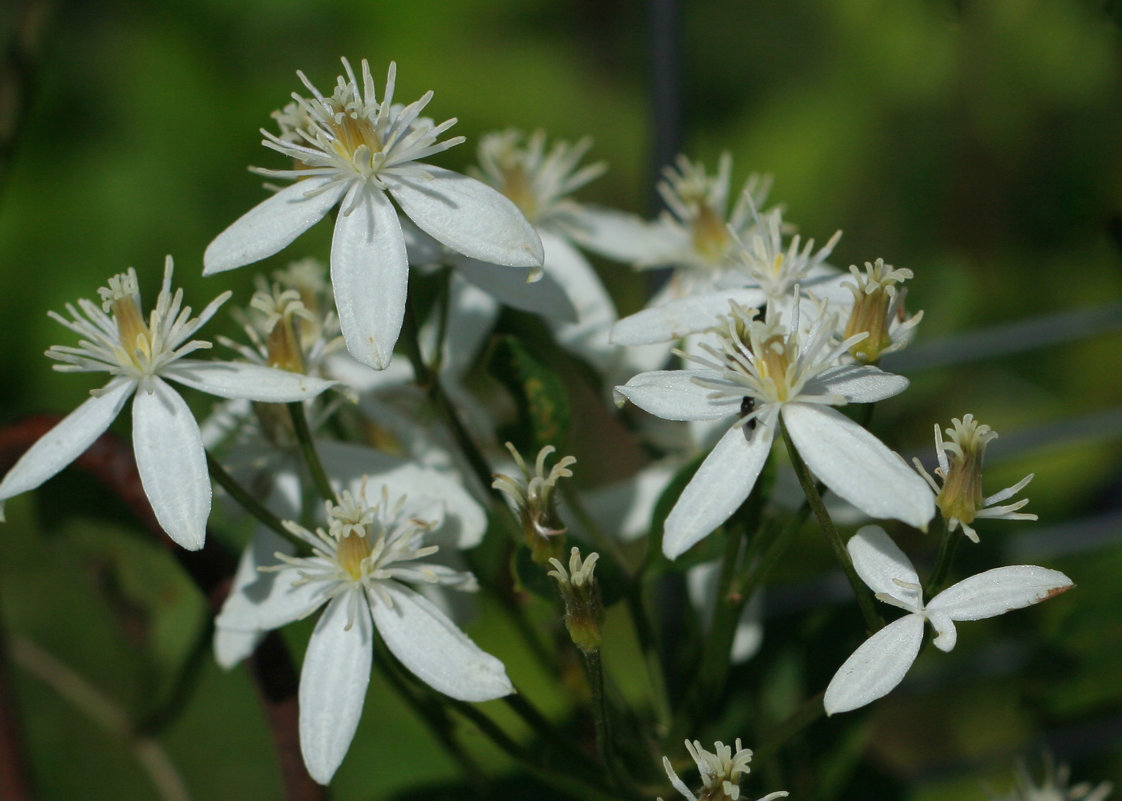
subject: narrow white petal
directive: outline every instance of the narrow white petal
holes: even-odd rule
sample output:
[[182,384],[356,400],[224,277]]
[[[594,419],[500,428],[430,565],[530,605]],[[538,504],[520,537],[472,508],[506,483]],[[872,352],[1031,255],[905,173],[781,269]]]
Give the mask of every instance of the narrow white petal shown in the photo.
[[168,366],[161,374],[164,378],[176,381],[197,390],[224,398],[237,398],[267,402],[281,403],[305,400],[316,396],[337,383],[336,382],[251,363],[221,362],[209,362],[187,359],[181,359]]
[[383,582],[376,593],[386,592],[392,599],[392,609],[380,600],[371,602],[371,610],[379,635],[396,658],[420,679],[435,689],[455,699],[466,701],[485,701],[508,695],[514,691],[501,661],[480,649],[434,605],[422,596],[396,582]]
[[541,241],[531,225],[513,203],[500,193],[479,181],[464,175],[426,164],[424,170],[429,177],[386,175],[384,179],[391,193],[403,210],[421,229],[440,242],[469,257],[496,264],[511,266],[541,266],[544,256]]
[[924,530],[935,512],[934,496],[926,482],[897,455],[866,430],[834,409],[819,405],[794,403],[782,407],[783,420],[798,451],[810,469],[837,495],[872,517],[897,519]]
[[945,614],[953,620],[976,620],[995,616],[1040,602],[1070,589],[1073,585],[1069,577],[1059,571],[1031,565],[1019,565],[995,568],[965,579],[946,589],[930,601],[927,607],[929,611]]
[[91,396],[57,424],[25,452],[0,483],[0,502],[35,488],[58,473],[82,454],[109,426],[118,415],[136,386],[134,380],[116,379],[104,388],[99,395]]
[[713,370],[666,370],[642,373],[632,378],[624,385],[615,387],[615,392],[650,413],[667,420],[715,420],[729,417],[737,413],[741,401],[733,397],[709,398],[713,390],[694,381],[694,377],[712,377]]
[[320,176],[302,180],[281,190],[256,206],[233,223],[210,243],[204,254],[204,275],[209,275],[252,263],[277,253],[323,217],[339,200],[345,186],[318,192],[336,177]]
[[403,321],[408,281],[408,265],[405,246],[396,210],[383,192],[357,184],[345,199],[335,227],[330,258],[331,277],[341,329],[349,351],[359,360],[377,369],[383,369],[389,364]]
[[899,581],[914,585],[920,585],[919,578],[909,559],[880,526],[864,526],[847,542],[847,549],[859,576],[874,593],[889,595],[904,603],[913,611],[919,611],[921,599],[915,591],[910,592],[895,582]]
[[614,344],[630,346],[672,341],[711,328],[718,324],[720,316],[730,314],[730,300],[746,307],[759,306],[766,302],[767,296],[762,290],[741,288],[712,293],[705,293],[671,301],[663,305],[645,309],[620,320],[612,327],[611,340]]
[[[565,238],[548,230],[540,230],[545,256],[543,267],[547,278],[551,278],[561,286],[569,301],[575,308],[575,315],[571,319],[578,320],[581,326],[595,327],[602,326],[606,329],[617,317],[615,305],[597,273],[584,255]],[[560,315],[567,311],[560,307],[548,315],[550,319],[561,322],[566,319]]]
[[486,514],[482,506],[456,479],[454,471],[443,472],[419,464],[412,460],[357,445],[332,441],[320,441],[317,445],[321,459],[338,489],[348,489],[358,497],[367,476],[365,499],[371,503],[379,502],[383,485],[394,499],[404,495],[412,499],[429,499],[440,504],[445,514],[441,534],[460,548],[474,547],[481,541],[487,526]]
[[365,599],[354,597],[356,591],[340,594],[328,605],[316,626],[305,653],[298,692],[300,745],[308,772],[320,784],[328,784],[342,761],[352,740],[360,718],[370,677],[373,647],[371,622]]
[[722,524],[749,495],[768,455],[774,436],[774,428],[759,425],[753,432],[742,426],[733,426],[718,442],[689,482],[665,521],[663,551],[667,558],[675,559]]
[[250,656],[254,652],[265,635],[263,631],[250,630],[246,631],[215,627],[213,638],[213,649],[216,663],[225,670],[231,670]]
[[875,367],[849,364],[827,370],[808,383],[806,389],[808,393],[813,392],[812,387],[816,384],[822,384],[824,394],[835,394],[843,396],[850,402],[863,403],[872,403],[894,396],[904,391],[909,385],[909,380],[902,376],[885,372]]
[[626,263],[651,264],[666,258],[670,252],[680,248],[683,243],[677,238],[667,235],[664,226],[649,223],[634,215],[605,207],[585,206],[574,213],[576,224],[570,226],[570,232],[580,245],[613,260]]
[[863,643],[843,664],[831,680],[825,692],[824,704],[827,715],[854,710],[886,695],[900,683],[917,656],[923,639],[924,617],[918,614],[909,614],[887,625]]
[[301,576],[296,568],[286,568],[279,571],[257,572],[257,566],[274,566],[280,563],[273,555],[278,551],[292,553],[292,547],[282,540],[286,547],[269,550],[265,543],[280,539],[274,535],[270,540],[258,539],[254,544],[254,553],[251,569],[257,574],[248,576],[232,590],[215,622],[217,628],[241,631],[265,631],[277,628],[305,617],[325,602],[325,582],[300,583]]
[[133,446],[141,482],[158,522],[171,539],[188,550],[200,550],[205,540],[207,519],[211,508],[211,488],[201,436],[198,425],[186,403],[178,393],[158,377],[151,382],[151,391],[141,388],[137,391],[133,404]]
[[565,320],[575,320],[577,312],[561,285],[547,274],[534,281],[530,281],[530,273],[528,269],[504,266],[465,257],[453,259],[455,267],[461,276],[510,307],[540,315]]

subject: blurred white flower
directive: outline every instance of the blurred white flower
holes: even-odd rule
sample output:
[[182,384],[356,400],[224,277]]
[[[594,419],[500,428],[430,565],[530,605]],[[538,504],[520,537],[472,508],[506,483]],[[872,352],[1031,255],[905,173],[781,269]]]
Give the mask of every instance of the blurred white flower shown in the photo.
[[100,290],[102,308],[84,298],[66,308],[72,320],[52,312],[51,317],[81,337],[78,347],[54,346],[45,355],[62,363],[54,369],[73,372],[109,372],[113,378],[31,447],[0,483],[0,509],[4,500],[37,487],[71,463],[109,427],[132,395],[133,447],[141,482],[159,524],[176,543],[192,551],[203,547],[211,504],[211,488],[199,426],[184,400],[164,379],[221,397],[280,403],[309,399],[335,383],[257,364],[209,362],[183,358],[192,352],[211,347],[209,342],[190,339],[230,296],[228,291],[210,303],[197,318],[190,318],[190,307],[183,307],[182,289],[171,292],[172,258],[166,258],[162,289],[146,323],[143,315],[136,273],[133,269],[109,279],[108,287]]
[[346,76],[339,76],[333,95],[324,97],[302,73],[297,73],[312,97],[293,94],[295,104],[276,116],[281,125],[280,136],[263,130],[264,145],[294,159],[295,167],[287,170],[257,169],[258,174],[295,181],[249,211],[225,230],[209,245],[204,256],[204,275],[236,268],[276,254],[339,204],[330,257],[332,282],[343,336],[351,353],[359,360],[380,370],[389,363],[403,320],[408,281],[408,259],[396,205],[424,232],[456,251],[485,262],[518,267],[540,266],[543,257],[542,244],[527,221],[509,199],[475,179],[419,161],[463,142],[462,136],[438,142],[438,138],[457,121],[453,118],[437,125],[420,114],[433,96],[431,91],[407,106],[392,104],[397,65],[390,64],[385,93],[379,103],[368,62],[362,61],[362,84],[346,59],[342,60]]
[[1018,764],[1015,772],[1016,788],[1011,793],[999,796],[990,796],[995,801],[1105,801],[1112,791],[1114,786],[1109,782],[1103,782],[1094,787],[1088,782],[1083,782],[1076,785],[1070,785],[1070,770],[1068,765],[1062,764],[1057,768],[1051,755],[1046,752],[1044,777],[1041,785],[1036,785],[1026,765],[1022,762]]
[[884,696],[899,684],[917,656],[923,639],[925,621],[929,621],[937,633],[934,645],[949,653],[958,639],[954,622],[989,618],[1045,600],[1071,588],[1074,584],[1062,572],[1031,565],[1008,566],[989,570],[954,584],[924,604],[920,581],[910,561],[881,527],[865,526],[849,540],[847,547],[857,573],[881,601],[903,609],[910,613],[887,625],[863,643],[844,663],[831,680],[825,692],[824,705],[828,715],[856,709]]

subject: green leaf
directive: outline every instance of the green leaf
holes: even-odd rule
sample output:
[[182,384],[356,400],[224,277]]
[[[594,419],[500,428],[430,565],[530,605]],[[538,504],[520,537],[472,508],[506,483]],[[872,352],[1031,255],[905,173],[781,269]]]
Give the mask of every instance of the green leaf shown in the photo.
[[531,354],[517,338],[505,335],[494,338],[486,360],[487,370],[511,393],[518,407],[521,429],[533,438],[536,450],[549,444],[559,446],[567,434],[570,423],[570,411],[567,394],[563,383],[555,373]]

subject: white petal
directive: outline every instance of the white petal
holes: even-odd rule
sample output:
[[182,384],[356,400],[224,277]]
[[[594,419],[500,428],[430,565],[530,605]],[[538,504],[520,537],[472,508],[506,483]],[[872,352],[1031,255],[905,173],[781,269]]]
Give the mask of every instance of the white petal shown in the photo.
[[540,315],[570,320],[576,320],[577,311],[559,283],[548,275],[542,275],[538,280],[530,281],[530,273],[528,269],[504,266],[464,257],[454,259],[455,268],[466,279],[510,307]]
[[632,378],[624,385],[615,387],[615,392],[650,413],[667,420],[715,420],[729,417],[737,413],[741,400],[734,397],[709,398],[713,390],[694,381],[694,377],[713,377],[713,370],[667,370],[642,373]]
[[909,614],[887,625],[863,643],[843,664],[831,680],[825,692],[824,705],[828,715],[856,709],[884,696],[900,683],[917,656],[923,637],[924,617],[918,614]]
[[216,663],[225,670],[230,670],[252,655],[265,635],[265,632],[252,630],[246,631],[215,627],[213,638],[213,648]]
[[486,530],[487,522],[485,510],[456,479],[452,471],[445,473],[418,464],[411,460],[357,445],[331,441],[317,442],[320,456],[335,485],[341,489],[348,489],[357,496],[361,491],[364,477],[368,477],[365,498],[370,502],[379,502],[383,485],[393,500],[405,494],[411,500],[428,499],[439,503],[446,519],[440,533],[454,540],[456,548],[469,548],[479,544]]
[[204,275],[209,275],[255,262],[277,253],[323,217],[339,200],[346,186],[317,192],[333,180],[334,176],[319,176],[301,180],[281,190],[256,206],[237,220],[210,243],[204,254]]
[[469,257],[496,264],[511,266],[541,266],[544,256],[540,239],[531,225],[513,203],[500,193],[479,181],[464,175],[426,164],[424,170],[428,177],[385,175],[384,180],[394,198],[406,214],[424,231],[440,242]]
[[796,448],[811,470],[837,495],[872,517],[897,519],[923,530],[935,513],[934,496],[926,482],[897,455],[866,430],[834,409],[818,405],[793,403],[782,407],[782,417]]
[[98,395],[90,397],[57,424],[25,452],[0,483],[0,502],[37,487],[58,473],[82,454],[109,426],[118,415],[137,384],[131,380],[115,380],[106,386]]
[[1040,602],[1071,588],[1074,583],[1060,571],[1029,565],[1019,565],[995,568],[965,579],[946,589],[931,600],[927,606],[929,611],[945,614],[953,620],[976,620],[995,616]]
[[665,229],[661,226],[649,223],[634,215],[609,208],[586,206],[575,212],[576,224],[569,229],[580,245],[618,262],[647,264],[656,263],[681,246],[682,242],[677,238],[665,235]]
[[947,614],[937,611],[927,610],[926,618],[938,634],[933,641],[934,645],[945,652],[950,652],[954,647],[957,641],[957,631],[953,621]]
[[762,290],[740,288],[714,293],[705,293],[671,301],[663,305],[645,309],[620,320],[612,327],[611,340],[614,344],[631,346],[670,341],[711,328],[718,324],[720,315],[728,315],[730,311],[730,300],[747,307],[759,306],[766,302],[767,296]]
[[722,524],[749,495],[768,455],[774,436],[774,428],[759,424],[753,432],[742,426],[733,426],[719,441],[689,482],[665,521],[663,551],[667,558],[675,559]]
[[[585,256],[566,239],[548,230],[541,230],[540,234],[545,254],[543,267],[547,278],[551,278],[557,282],[575,307],[574,319],[584,326],[595,327],[602,326],[606,328],[617,318],[615,305],[597,273]],[[562,314],[564,310],[562,306],[548,315],[551,320],[564,321]]]
[[330,257],[331,278],[341,328],[348,349],[355,358],[377,369],[383,369],[389,364],[403,321],[408,281],[408,265],[405,246],[396,211],[384,192],[357,184],[344,200],[335,226]]
[[864,526],[847,542],[847,549],[852,559],[855,570],[868,587],[876,593],[888,595],[904,603],[913,611],[919,611],[921,599],[914,591],[910,592],[897,584],[896,580],[914,585],[920,585],[919,578],[909,559],[880,526]]
[[433,688],[455,699],[466,701],[485,701],[508,695],[514,691],[501,661],[481,650],[434,605],[422,596],[394,582],[382,582],[375,592],[388,594],[392,599],[392,609],[380,600],[371,599],[370,607],[379,635],[397,659],[420,679]]
[[352,740],[360,718],[370,677],[372,658],[372,629],[366,601],[353,591],[338,595],[328,606],[319,620],[309,642],[304,658],[299,687],[299,726],[301,750],[309,773],[320,784],[328,784],[342,761]]
[[158,377],[151,381],[151,392],[142,387],[137,391],[133,404],[133,448],[142,485],[160,525],[173,541],[190,551],[202,548],[205,540],[207,519],[211,508],[211,488],[201,436],[198,425],[186,403],[178,393]]
[[904,391],[909,385],[909,380],[902,376],[885,372],[875,367],[849,364],[826,370],[807,384],[806,391],[812,394],[815,384],[822,384],[824,394],[835,394],[843,396],[850,402],[863,403],[872,403],[894,396]]
[[336,382],[257,364],[228,362],[207,362],[189,359],[181,359],[171,364],[161,372],[162,377],[176,381],[197,390],[224,398],[238,398],[264,402],[283,403],[309,399],[334,386]]
[[276,566],[282,563],[274,556],[278,552],[289,554],[295,552],[292,545],[267,529],[259,528],[251,547],[244,552],[235,579],[234,585],[215,621],[216,628],[240,631],[264,631],[278,628],[307,616],[326,601],[324,582],[300,582],[301,576],[297,568],[287,568],[277,571],[259,571],[260,566]]

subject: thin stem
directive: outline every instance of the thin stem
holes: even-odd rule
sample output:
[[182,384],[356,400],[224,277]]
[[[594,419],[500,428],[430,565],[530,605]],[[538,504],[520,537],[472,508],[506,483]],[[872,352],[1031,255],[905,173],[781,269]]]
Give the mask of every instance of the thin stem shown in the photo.
[[239,484],[208,450],[206,454],[208,469],[213,479],[240,505],[257,520],[271,529],[280,536],[297,547],[299,553],[308,553],[309,546],[286,528],[283,522]]
[[536,763],[528,750],[516,742],[483,712],[470,703],[459,701],[450,701],[453,707],[473,724],[494,743],[522,766],[529,773],[545,783],[578,799],[589,799],[593,801],[619,801],[619,795],[606,791],[595,785],[568,772],[564,773],[551,770]]
[[603,666],[599,650],[588,652],[581,650],[581,656],[592,699],[592,706],[597,746],[601,761],[618,789],[625,789],[628,785],[621,773],[616,758],[612,741],[612,727],[604,685]]
[[552,744],[559,750],[578,763],[586,766],[589,762],[589,758],[567,738],[563,736],[549,720],[519,691],[502,699],[536,734]]
[[819,718],[825,712],[823,703],[824,690],[809,699],[774,728],[756,751],[755,758],[762,760],[766,759],[774,754],[789,739]]
[[812,475],[799,454],[785,427],[780,421],[780,430],[791,461],[807,500],[815,514],[828,541],[853,590],[869,631],[874,632],[884,627],[884,622],[874,605],[872,595],[857,573],[841,538],[829,515]]
[[433,698],[415,693],[401,674],[396,660],[392,659],[384,644],[376,639],[377,657],[374,662],[381,674],[395,689],[425,723],[432,735],[460,767],[465,777],[480,797],[487,797],[487,777],[468,751],[456,740],[445,708]]
[[302,402],[298,401],[286,404],[288,408],[305,463],[316,487],[323,499],[335,503],[337,499],[318,454]]
[[946,522],[940,514],[931,525],[932,533],[939,534],[941,529],[942,536],[935,566],[931,575],[924,589],[924,597],[931,598],[942,589],[951,566],[959,543],[964,537],[961,527],[953,531],[946,530]]
[[145,771],[160,797],[166,801],[190,801],[191,797],[177,768],[159,742],[150,737],[134,735],[132,724],[123,710],[112,700],[78,674],[27,639],[16,637],[11,640],[11,654],[14,662],[48,685],[59,695],[104,729],[127,741],[135,758]]

